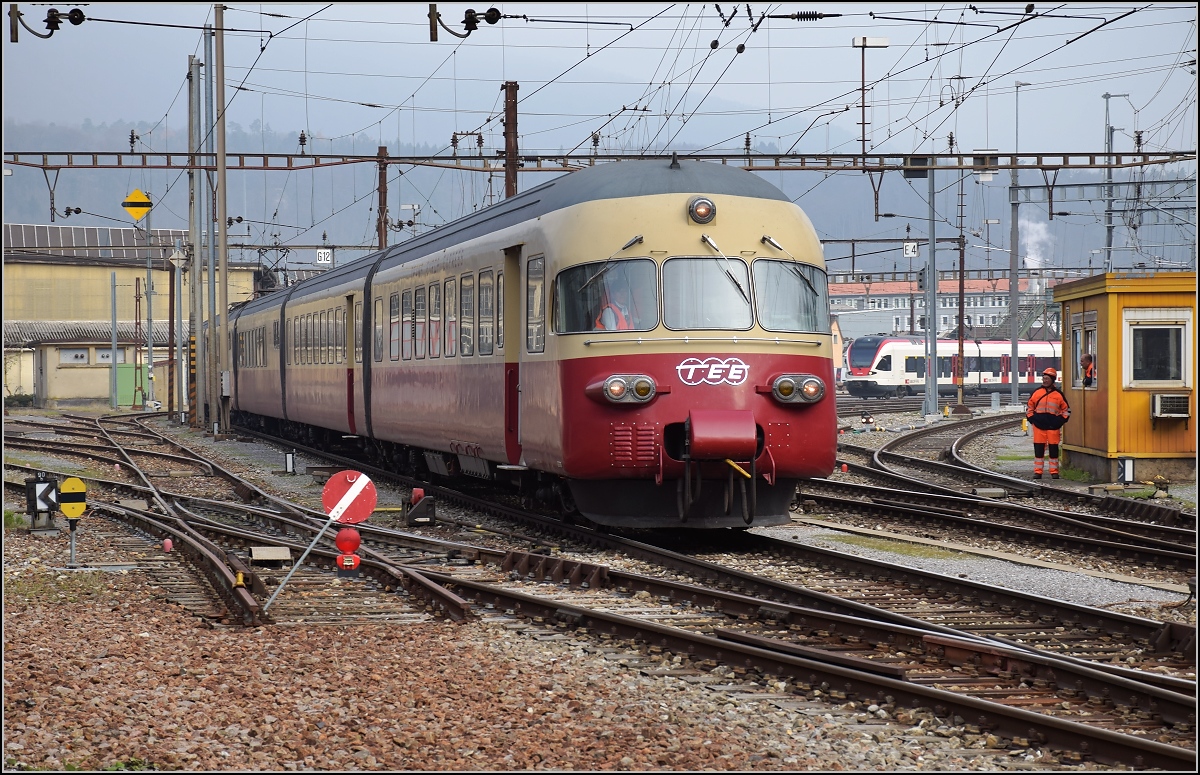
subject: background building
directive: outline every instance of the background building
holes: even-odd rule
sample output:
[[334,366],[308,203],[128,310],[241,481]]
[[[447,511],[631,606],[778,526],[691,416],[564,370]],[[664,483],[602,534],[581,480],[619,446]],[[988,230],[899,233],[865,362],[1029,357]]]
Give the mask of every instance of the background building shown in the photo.
[[[154,373],[153,397],[165,407],[175,405],[174,380],[183,379],[178,355],[189,339],[190,286],[184,264],[176,254],[176,244],[188,238],[185,230],[154,230],[148,237],[144,229],[5,224],[3,266],[4,396],[32,395],[36,406],[47,408],[81,403],[110,402],[113,355],[112,337],[115,316],[119,406],[127,408],[149,398],[152,389],[148,376]],[[249,299],[266,273],[255,263],[229,261],[229,299],[231,304]],[[147,370],[151,351],[148,335],[152,328],[153,370]],[[148,279],[154,295],[147,295]]]

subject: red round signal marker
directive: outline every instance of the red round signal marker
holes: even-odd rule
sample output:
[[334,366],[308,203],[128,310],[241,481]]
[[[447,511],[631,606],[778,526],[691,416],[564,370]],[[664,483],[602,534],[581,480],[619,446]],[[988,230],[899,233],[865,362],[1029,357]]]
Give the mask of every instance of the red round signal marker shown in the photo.
[[358,549],[361,544],[361,537],[357,530],[350,528],[343,528],[335,535],[335,544],[342,553],[347,555],[352,554]]

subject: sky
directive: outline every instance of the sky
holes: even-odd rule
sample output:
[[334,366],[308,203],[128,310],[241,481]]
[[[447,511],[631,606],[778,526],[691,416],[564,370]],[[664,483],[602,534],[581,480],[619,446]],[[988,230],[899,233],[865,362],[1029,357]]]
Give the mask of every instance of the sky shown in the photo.
[[[521,153],[604,152],[741,151],[748,136],[753,148],[851,154],[862,151],[864,101],[868,153],[947,152],[988,148],[1004,153],[1103,153],[1107,109],[1116,151],[1133,151],[1137,131],[1146,151],[1196,150],[1196,8],[1189,3],[1104,4],[965,4],[754,4],[501,3],[499,23],[487,24],[480,4],[478,28],[463,38],[466,4],[437,3],[443,25],[431,43],[427,3],[231,5],[224,11],[227,120],[246,132],[306,133],[309,152],[327,152],[348,141],[359,154],[414,145],[445,154],[457,132],[461,151],[494,156],[503,146],[502,83],[517,81]],[[76,126],[145,121],[137,150],[182,152],[187,121],[186,73],[189,54],[206,59],[200,28],[215,21],[212,5],[95,3],[79,6],[88,19],[76,27],[67,21],[46,39],[46,5],[23,4],[17,44],[6,37],[3,52],[3,120]],[[11,147],[6,129],[4,151],[120,150],[116,149]],[[788,18],[818,10],[825,18]],[[854,47],[854,38],[866,38],[871,47]]]

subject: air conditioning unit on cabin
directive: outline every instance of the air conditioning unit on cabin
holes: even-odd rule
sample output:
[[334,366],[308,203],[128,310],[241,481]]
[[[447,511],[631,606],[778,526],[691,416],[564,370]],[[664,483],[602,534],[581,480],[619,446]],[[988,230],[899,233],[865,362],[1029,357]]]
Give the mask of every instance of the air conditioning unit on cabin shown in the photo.
[[1151,413],[1153,418],[1190,418],[1190,394],[1153,394],[1152,398]]

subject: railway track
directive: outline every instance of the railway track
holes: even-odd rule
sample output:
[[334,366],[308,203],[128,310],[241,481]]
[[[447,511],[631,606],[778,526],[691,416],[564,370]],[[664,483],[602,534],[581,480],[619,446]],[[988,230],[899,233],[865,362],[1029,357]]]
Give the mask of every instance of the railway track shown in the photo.
[[[539,514],[520,517],[542,535],[566,536],[574,546],[554,557],[511,548],[502,551],[461,544],[447,545],[364,527],[364,559],[377,566],[361,584],[334,584],[320,564],[331,560],[331,551],[300,569],[296,588],[279,597],[281,607],[264,620],[278,623],[415,620],[453,607],[452,597],[429,596],[428,585],[460,592],[463,613],[488,604],[549,626],[622,638],[687,655],[688,660],[724,662],[770,676],[784,676],[792,691],[808,698],[852,699],[888,707],[923,707],[977,721],[977,727],[1021,740],[1028,736],[1047,745],[1136,766],[1174,766],[1195,761],[1182,742],[1194,720],[1194,685],[1191,711],[1177,705],[1189,683],[1162,673],[1139,681],[1135,670],[1104,670],[1084,664],[1089,646],[1082,629],[1124,628],[1123,639],[1107,653],[1140,646],[1162,662],[1194,648],[1194,631],[1125,616],[1083,621],[1090,612],[1050,604],[1049,610],[976,588],[986,615],[995,617],[997,596],[1008,602],[1011,620],[1021,620],[1009,646],[992,632],[967,626],[964,585],[952,580],[912,580],[921,574],[830,556],[748,534],[735,534],[747,563],[759,563],[764,555],[781,557],[777,576],[728,568],[740,563],[723,553],[720,563],[577,527],[549,524]],[[301,547],[322,519],[265,494],[255,495],[256,506],[238,505],[218,519],[200,516],[204,499],[150,486],[121,484],[153,493],[150,499],[180,522],[179,532],[245,575],[241,582],[260,602],[279,573],[253,570],[241,552],[255,541]],[[602,546],[649,564],[652,574],[634,574],[587,562]],[[945,585],[954,607],[941,609],[930,592]],[[683,579],[667,590],[663,568],[682,574]],[[876,588],[875,576],[898,577],[905,583]],[[1039,654],[1020,638],[1041,636],[1037,648],[1059,654]],[[1067,664],[1082,678],[1063,688]],[[162,516],[132,515],[126,508],[124,516],[151,522]],[[663,610],[666,600],[679,600],[680,610]],[[439,498],[462,497],[434,487]],[[417,602],[413,589],[424,590],[429,597]],[[815,577],[832,592],[811,588]],[[513,508],[500,508],[506,519],[514,518]],[[1130,697],[1127,702],[1105,700],[1105,696]],[[892,609],[877,603],[900,601]]]
[[[422,575],[461,593],[484,615],[501,612],[549,628],[630,640],[656,652],[671,651],[688,655],[689,662],[733,664],[783,679],[789,691],[807,699],[854,700],[893,710],[928,705],[935,714],[961,713],[969,707],[980,729],[1002,730],[1019,723],[1018,745],[1031,728],[1036,741],[1052,745],[1065,728],[1100,749],[1117,744],[1118,736],[1151,735],[1156,742],[1185,750],[1194,718],[1194,699],[1187,695],[1192,685],[1160,676],[1163,685],[1144,684],[1122,675],[1102,673],[1081,664],[1035,656],[1025,651],[969,637],[814,609],[694,584],[546,555],[413,538],[382,530],[368,530],[369,555],[396,563],[420,563]],[[373,599],[355,600],[335,589],[286,622],[356,621],[380,617]],[[236,508],[212,507],[225,521],[246,524],[255,521],[254,511],[235,517]],[[251,540],[279,540],[278,517],[273,529]],[[1188,756],[1184,753],[1151,746],[1151,755]],[[289,593],[294,600],[316,593],[316,589],[300,588]],[[200,529],[213,539],[223,530],[213,525]],[[293,532],[302,534],[311,528],[295,522]],[[1029,719],[1031,709],[1046,719]]]
[[[1058,488],[1051,488],[933,460],[959,444],[964,435],[975,438],[1007,423],[986,418],[915,433],[915,450],[901,445],[906,436],[877,449],[844,443],[839,445],[839,465],[856,479],[876,480],[878,486],[847,483],[840,478],[811,481],[801,488],[801,498],[818,507],[827,507],[838,513],[853,512],[887,520],[890,526],[906,525],[921,531],[938,525],[1031,546],[1040,546],[1114,558],[1135,568],[1152,567],[1176,571],[1178,584],[1186,581],[1195,565],[1195,529],[1182,524],[1178,508],[1145,507],[1135,519],[1112,515],[1125,512],[1120,498],[1102,498]],[[1066,508],[1045,508],[1047,499]],[[900,454],[900,447],[913,454]]]

